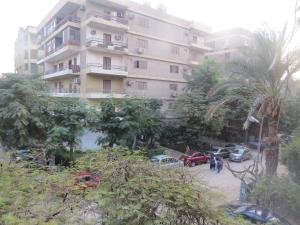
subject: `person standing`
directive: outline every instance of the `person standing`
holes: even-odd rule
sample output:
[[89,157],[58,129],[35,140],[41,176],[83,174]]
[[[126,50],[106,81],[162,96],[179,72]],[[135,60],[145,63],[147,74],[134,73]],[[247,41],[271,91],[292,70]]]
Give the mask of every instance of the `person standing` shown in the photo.
[[210,157],[210,170],[215,170],[216,165],[215,162],[215,158],[214,154],[211,154]]
[[218,157],[217,160],[217,172],[220,173],[220,172],[223,168],[223,161],[222,157]]

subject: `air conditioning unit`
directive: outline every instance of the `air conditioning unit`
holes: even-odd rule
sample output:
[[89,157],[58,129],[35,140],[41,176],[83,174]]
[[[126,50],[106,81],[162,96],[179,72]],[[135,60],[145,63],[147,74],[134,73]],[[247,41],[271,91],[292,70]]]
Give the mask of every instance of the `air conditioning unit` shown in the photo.
[[126,85],[131,87],[132,86],[134,85],[134,82],[129,80],[126,82]]
[[172,97],[174,98],[178,96],[178,93],[176,92],[172,92],[171,94],[171,98]]
[[137,48],[137,53],[139,54],[143,54],[144,52],[144,48]]
[[95,30],[91,30],[90,33],[92,35],[96,35],[97,31]]
[[74,78],[72,81],[73,84],[80,84],[80,81],[81,83],[79,76],[78,78]]

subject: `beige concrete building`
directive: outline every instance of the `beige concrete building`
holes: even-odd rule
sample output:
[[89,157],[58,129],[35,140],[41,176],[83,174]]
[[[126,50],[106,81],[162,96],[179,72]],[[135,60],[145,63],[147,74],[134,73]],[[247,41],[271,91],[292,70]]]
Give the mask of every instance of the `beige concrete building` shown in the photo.
[[38,49],[37,40],[37,28],[32,26],[29,26],[24,29],[25,28],[20,28],[18,34],[17,38],[15,42],[15,72],[21,74],[37,74],[42,72],[37,64],[37,54]]
[[42,78],[49,81],[53,96],[66,96],[79,97],[87,100],[92,103],[96,103],[106,98],[122,98],[127,95],[132,96],[142,96],[164,100],[164,110],[172,110],[174,106],[173,102],[178,95],[182,93],[186,82],[184,75],[189,73],[194,66],[212,49],[205,44],[205,38],[212,32],[209,26],[189,21],[167,14],[165,7],[161,5],[155,9],[145,4],[140,4],[130,1],[122,0],[61,0],[49,13],[38,26],[38,33],[39,55],[38,64],[43,66],[43,74]]
[[95,104],[106,98],[122,98],[126,96],[135,96],[162,99],[164,103],[163,110],[171,113],[174,108],[174,99],[183,92],[186,83],[185,76],[204,58],[212,58],[222,62],[229,60],[235,53],[238,47],[247,44],[247,37],[248,31],[238,28],[216,33],[211,33],[211,28],[205,25],[182,19],[168,14],[165,7],[161,5],[156,8],[152,8],[146,4],[139,4],[129,0],[60,0],[57,4],[39,24],[37,28],[31,27],[20,30],[16,46],[16,71],[20,73],[24,71],[34,71],[36,63],[42,67],[42,79],[48,81],[51,88],[51,95],[59,97],[79,97]]
[[210,47],[214,50],[205,54],[205,58],[210,58],[216,60],[220,65],[224,65],[228,62],[234,60],[235,57],[239,57],[239,51],[241,47],[248,46],[249,42],[249,36],[251,32],[245,29],[241,28],[233,28],[228,30],[212,33],[206,40],[206,45]]

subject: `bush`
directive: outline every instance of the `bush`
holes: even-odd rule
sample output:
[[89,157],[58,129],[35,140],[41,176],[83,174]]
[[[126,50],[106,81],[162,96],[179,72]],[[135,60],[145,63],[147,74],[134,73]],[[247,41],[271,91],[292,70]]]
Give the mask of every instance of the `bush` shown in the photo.
[[299,184],[300,184],[300,127],[293,132],[294,139],[293,137],[293,139],[290,143],[284,146],[283,145],[281,160],[284,165],[286,165],[293,180]]
[[287,217],[291,217],[296,220],[300,221],[300,214],[299,216],[300,208],[300,186],[287,177],[281,178],[275,177],[271,179],[264,179],[258,182],[256,186],[251,193],[251,196],[255,198],[259,204],[272,209],[282,215]]

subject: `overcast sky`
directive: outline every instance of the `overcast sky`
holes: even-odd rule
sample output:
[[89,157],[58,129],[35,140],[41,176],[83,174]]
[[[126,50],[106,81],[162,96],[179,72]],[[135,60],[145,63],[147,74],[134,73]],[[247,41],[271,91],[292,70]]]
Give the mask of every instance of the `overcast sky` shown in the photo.
[[[285,21],[293,15],[293,11],[295,0],[147,0],[154,8],[160,3],[166,5],[168,13],[190,20],[198,21],[211,26],[214,31],[222,30],[234,27],[242,27],[253,30],[265,23],[269,24],[272,28],[280,29]],[[57,2],[59,0],[2,0],[0,19],[1,34],[0,39],[0,73],[9,72],[14,72],[14,42],[16,38],[19,27],[25,27],[28,25],[37,25]],[[144,0],[134,0],[140,2]]]

